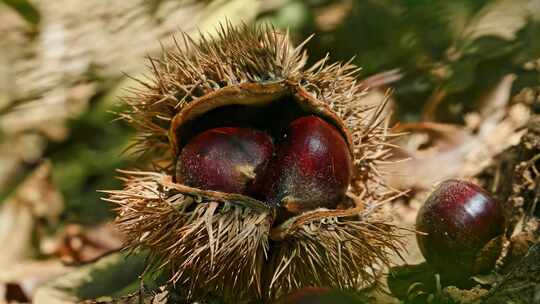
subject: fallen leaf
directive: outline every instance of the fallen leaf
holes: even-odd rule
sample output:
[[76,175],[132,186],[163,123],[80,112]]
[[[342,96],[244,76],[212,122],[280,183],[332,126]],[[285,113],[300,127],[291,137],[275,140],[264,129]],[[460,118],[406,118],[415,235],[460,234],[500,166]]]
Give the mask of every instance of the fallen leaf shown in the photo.
[[455,125],[433,122],[424,122],[399,125],[397,131],[410,133],[398,143],[399,147],[396,151],[396,158],[406,158],[410,160],[387,165],[383,165],[387,174],[387,182],[393,187],[399,189],[428,190],[436,183],[451,178],[469,178],[475,175],[488,166],[496,155],[510,146],[517,144],[523,134],[522,128],[526,123],[530,115],[528,107],[522,104],[509,105],[511,89],[515,76],[509,75],[502,78],[496,87],[483,98],[483,105],[477,112],[468,114],[466,121],[468,125]]
[[[141,286],[139,279],[145,268],[145,263],[146,255],[139,253],[115,252],[101,258],[95,262],[81,267],[72,268],[72,271],[44,285],[37,290],[33,300],[35,304],[60,304],[77,302],[82,300],[101,299],[105,302],[115,302],[112,300],[124,297],[129,297],[134,293],[136,294]],[[147,284],[159,284],[159,280],[154,277],[148,279]],[[154,291],[159,285],[148,288]],[[96,301],[89,301],[86,303],[99,303]],[[129,303],[125,302],[120,301],[120,303]]]
[[92,227],[85,227],[74,224],[68,224],[54,236],[46,238],[41,241],[41,252],[49,256],[57,256],[64,264],[73,265],[85,264],[93,261],[106,254],[120,249],[123,241],[121,234],[117,231],[112,223],[107,223]]
[[0,244],[11,244],[4,248],[0,254],[0,270],[15,262],[29,257],[33,251],[32,246],[32,239],[36,224],[37,219],[42,219],[52,224],[57,222],[63,207],[62,197],[52,183],[50,175],[51,166],[48,162],[44,162],[34,170],[18,188],[14,194],[8,198],[0,208]]

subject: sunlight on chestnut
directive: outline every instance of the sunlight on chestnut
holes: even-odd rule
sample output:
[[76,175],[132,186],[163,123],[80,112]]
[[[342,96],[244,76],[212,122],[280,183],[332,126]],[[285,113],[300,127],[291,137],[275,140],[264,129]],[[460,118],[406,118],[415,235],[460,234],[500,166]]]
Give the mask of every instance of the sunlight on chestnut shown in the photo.
[[177,179],[187,185],[204,189],[233,193],[250,194],[257,192],[257,187],[261,184],[260,180],[264,175],[267,166],[272,157],[274,149],[272,139],[263,132],[246,128],[230,127],[209,129],[199,134],[189,141],[187,145],[182,149],[177,166]]
[[282,206],[289,212],[296,214],[321,207],[334,208],[343,197],[351,180],[352,172],[352,163],[351,156],[346,143],[339,131],[331,124],[316,116],[305,116],[295,120],[289,125],[284,138],[277,149],[277,155],[268,168],[268,175],[265,179],[265,200],[272,204]]

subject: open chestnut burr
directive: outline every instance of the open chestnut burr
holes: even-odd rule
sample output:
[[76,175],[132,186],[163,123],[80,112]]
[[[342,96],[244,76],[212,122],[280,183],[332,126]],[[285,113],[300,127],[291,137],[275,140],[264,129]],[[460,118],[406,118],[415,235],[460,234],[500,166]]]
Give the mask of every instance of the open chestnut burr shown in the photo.
[[186,301],[202,300],[217,294],[226,303],[268,302],[301,287],[320,286],[344,290],[355,290],[375,284],[380,271],[402,247],[399,230],[378,212],[377,206],[400,195],[385,187],[377,167],[379,161],[388,160],[391,152],[386,143],[389,133],[381,116],[384,99],[376,110],[361,103],[366,90],[356,79],[357,67],[349,63],[328,64],[326,58],[306,68],[307,56],[301,47],[292,47],[287,36],[268,27],[222,27],[215,42],[207,37],[196,43],[186,37],[176,51],[165,51],[162,59],[152,59],[152,82],[141,82],[142,87],[125,99],[130,109],[121,115],[139,131],[135,148],[161,163],[162,171],[125,171],[123,190],[111,191],[108,200],[119,204],[116,224],[126,237],[125,248],[133,250],[144,249],[150,252],[149,271],[161,266],[170,269],[169,284],[178,287]]

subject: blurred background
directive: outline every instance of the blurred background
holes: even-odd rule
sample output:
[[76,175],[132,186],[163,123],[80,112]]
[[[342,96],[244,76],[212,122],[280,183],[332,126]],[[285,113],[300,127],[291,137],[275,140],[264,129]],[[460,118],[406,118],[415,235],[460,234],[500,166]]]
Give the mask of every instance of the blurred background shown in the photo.
[[[220,22],[257,24],[269,23],[281,30],[288,29],[296,44],[315,34],[306,46],[312,64],[329,53],[332,61],[352,61],[362,68],[359,77],[375,88],[368,98],[380,99],[388,88],[393,88],[390,109],[400,130],[418,132],[417,137],[408,137],[398,154],[412,158],[412,163],[391,168],[402,173],[388,178],[396,188],[428,189],[433,181],[465,172],[471,176],[481,171],[493,156],[518,141],[530,113],[540,110],[540,1],[514,0],[397,1],[383,0],[279,0],[183,1],[161,0],[108,1],[58,0],[0,0],[0,245],[0,303],[32,301],[38,287],[61,275],[73,271],[73,265],[85,264],[120,247],[121,238],[109,224],[114,217],[113,205],[100,200],[99,189],[116,189],[121,186],[116,169],[138,167],[138,160],[125,151],[134,135],[132,130],[113,114],[123,108],[118,98],[137,85],[130,77],[140,77],[148,71],[146,56],[159,56],[161,49],[173,47],[172,35],[183,30],[197,39],[199,32],[212,32]],[[403,210],[401,216],[406,224],[414,217]],[[446,168],[440,169],[442,153]]]

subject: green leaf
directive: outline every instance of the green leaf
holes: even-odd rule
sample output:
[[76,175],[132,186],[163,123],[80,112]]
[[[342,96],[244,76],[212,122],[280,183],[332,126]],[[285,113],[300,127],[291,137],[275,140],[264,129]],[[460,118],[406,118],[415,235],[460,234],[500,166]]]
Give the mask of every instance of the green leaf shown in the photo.
[[0,2],[5,4],[13,9],[23,18],[32,25],[36,26],[39,24],[41,17],[40,13],[35,6],[30,3],[29,1],[25,0],[0,0]]
[[540,39],[537,38],[540,37],[540,21],[533,21],[531,20],[518,34],[518,38],[516,39],[519,43],[521,48],[520,49],[515,56],[514,60],[514,64],[521,65],[528,61],[535,60],[540,57]]
[[405,299],[418,296],[421,293],[426,293],[428,294],[436,291],[435,280],[434,281],[435,271],[426,263],[422,263],[417,265],[405,265],[392,267],[387,278],[387,284],[393,295],[401,299]]
[[448,79],[443,82],[443,87],[447,92],[451,93],[460,92],[465,90],[471,87],[475,81],[476,71],[478,64],[478,58],[474,57],[469,57],[462,60],[458,61],[451,65],[452,75]]
[[14,176],[12,176],[8,182],[0,188],[0,204],[6,201],[8,197],[15,193],[20,184],[24,182],[34,171],[38,167],[39,163],[24,163]]
[[[165,275],[158,271],[152,271],[144,272],[146,263],[147,253],[143,252],[130,253],[124,252],[117,252],[108,255],[91,264],[85,265],[45,285],[36,291],[35,301],[41,303],[56,303],[62,300],[76,301],[103,298],[116,299],[136,294],[142,286],[145,291],[151,291],[155,290],[166,281]],[[141,284],[141,275],[143,281]]]
[[66,288],[80,299],[89,299],[116,294],[138,280],[139,275],[144,271],[144,265],[145,255],[127,255],[122,253],[103,260],[86,269],[87,279],[83,280],[80,285],[73,288]]
[[118,85],[91,100],[89,109],[80,116],[68,122],[70,133],[68,138],[61,142],[50,142],[44,155],[52,160],[53,167],[53,180],[63,195],[66,203],[65,218],[68,222],[74,222],[86,224],[92,224],[104,221],[112,217],[111,204],[101,201],[102,194],[95,191],[102,189],[116,189],[122,186],[116,178],[115,169],[120,168],[126,168],[130,163],[130,156],[121,153],[129,145],[133,132],[124,122],[120,121],[111,122],[116,117],[108,111],[112,108],[110,99],[118,95],[118,91],[126,87],[119,83]]

